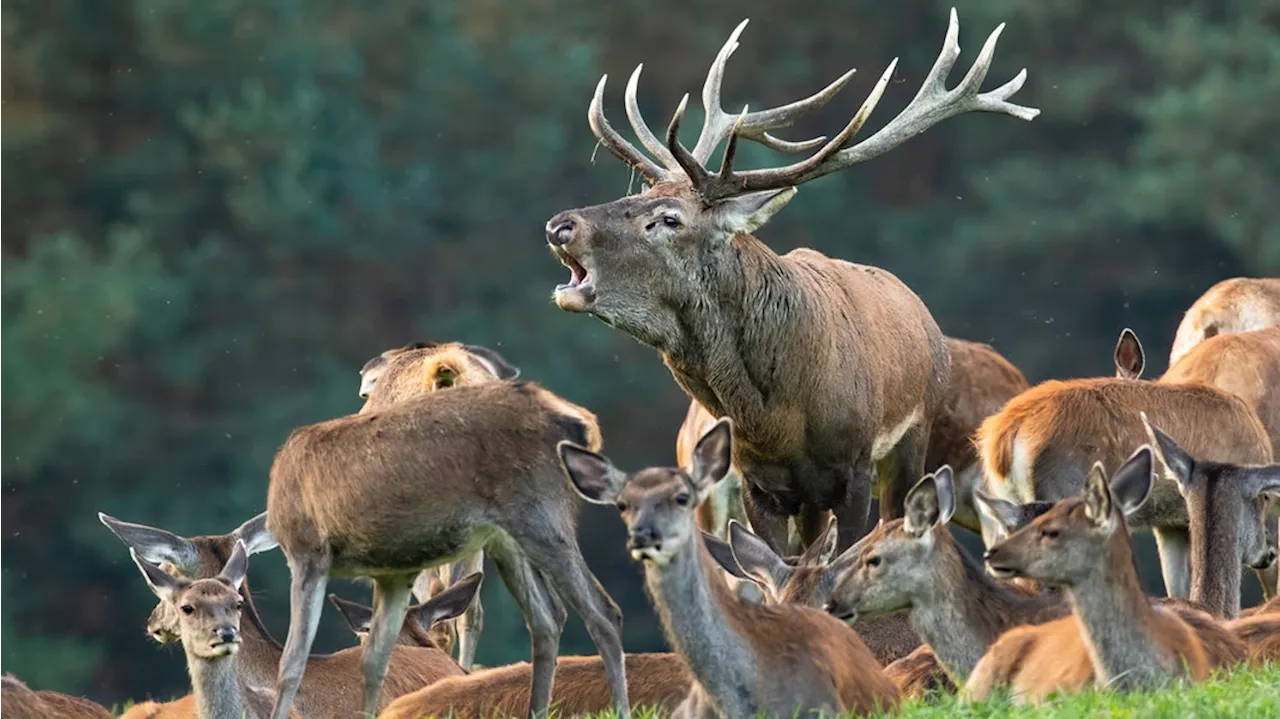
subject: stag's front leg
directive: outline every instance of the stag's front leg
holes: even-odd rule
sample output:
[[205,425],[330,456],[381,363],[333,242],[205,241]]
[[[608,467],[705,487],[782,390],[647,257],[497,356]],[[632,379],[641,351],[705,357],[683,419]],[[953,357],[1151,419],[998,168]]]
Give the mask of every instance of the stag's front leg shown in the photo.
[[745,475],[743,481],[743,490],[744,508],[753,532],[765,540],[773,550],[781,556],[785,556],[789,538],[789,515],[775,498],[752,483]]
[[879,515],[882,520],[887,521],[905,516],[905,496],[924,474],[929,434],[929,426],[921,424],[908,430],[899,441],[892,451],[894,460],[891,464],[892,470],[879,478]]
[[860,458],[846,470],[842,470],[845,491],[843,501],[833,508],[837,521],[838,543],[838,551],[843,552],[868,532],[867,521],[870,509],[872,484],[874,477],[874,464],[867,458]]

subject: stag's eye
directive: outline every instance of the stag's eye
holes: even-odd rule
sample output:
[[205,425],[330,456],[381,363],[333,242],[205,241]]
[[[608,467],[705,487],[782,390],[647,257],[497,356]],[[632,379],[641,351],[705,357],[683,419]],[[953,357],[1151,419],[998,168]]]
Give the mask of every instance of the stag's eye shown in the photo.
[[194,613],[194,607],[191,605],[182,605],[180,608],[183,613],[187,615],[190,615]]
[[619,501],[615,503],[617,508],[620,512],[625,512],[628,507],[627,503],[624,501]]
[[675,501],[677,505],[682,506],[687,506],[690,500],[690,495],[687,493],[681,493],[675,497]]
[[681,225],[680,221],[676,217],[667,215],[662,217],[661,221],[664,226],[671,228],[679,228]]
[[881,565],[882,561],[881,557],[877,556],[872,556],[866,559],[865,563],[867,567],[877,567]]
[[1059,535],[1059,531],[1055,529],[1043,529],[1041,533],[1042,538],[1049,539],[1056,539]]
[[663,215],[649,222],[646,226],[646,231],[651,231],[660,224],[667,229],[676,229],[682,226],[680,219],[672,215]]

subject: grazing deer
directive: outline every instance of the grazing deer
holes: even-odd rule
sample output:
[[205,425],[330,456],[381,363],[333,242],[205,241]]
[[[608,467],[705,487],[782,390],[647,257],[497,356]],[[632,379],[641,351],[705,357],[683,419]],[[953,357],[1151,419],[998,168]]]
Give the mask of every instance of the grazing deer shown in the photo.
[[[242,599],[239,590],[247,571],[248,549],[238,540],[226,564],[216,577],[193,580],[178,578],[144,559],[131,547],[130,554],[150,588],[162,601],[178,608],[178,631],[185,654],[193,691],[196,719],[223,719],[228,718],[261,719],[265,717],[272,702],[270,692],[246,681],[237,671]],[[288,716],[298,719],[297,711]]]
[[368,640],[363,649],[364,712],[375,711],[388,659],[408,607],[414,577],[418,572],[483,550],[494,562],[525,616],[533,642],[531,704],[535,713],[544,714],[550,701],[556,653],[565,617],[562,598],[581,616],[604,661],[618,712],[629,715],[621,646],[619,609],[585,565],[576,538],[578,502],[566,482],[554,448],[563,439],[598,447],[601,441],[595,415],[527,381],[458,386],[380,409],[295,429],[279,451],[272,466],[267,505],[268,527],[288,559],[292,578],[290,629],[280,664],[273,719],[281,719],[293,701],[315,633],[329,576],[368,576],[374,580],[374,612]]
[[[767,602],[775,604],[792,604],[820,608],[826,606],[844,565],[837,558],[837,523],[832,519],[816,543],[798,557],[785,559],[776,554],[765,541],[736,522],[730,523],[730,542],[721,544],[706,540],[708,550],[719,565],[730,574],[757,584]],[[920,638],[904,616],[890,615],[861,623],[854,628],[880,664],[886,666],[904,657],[920,646]]]
[[[387,350],[366,362],[361,371],[360,396],[366,400],[359,413],[364,414],[441,389],[518,378],[520,370],[494,351],[482,346],[458,343],[415,342],[396,349]],[[483,627],[483,607],[479,594],[460,621],[438,625],[437,633],[451,635],[446,651],[452,651],[453,635],[457,638],[459,663],[465,671],[470,671]],[[423,571],[415,581],[414,594],[421,603],[431,597],[431,587],[443,588],[483,569],[484,552],[476,552],[457,561]]]
[[[229,534],[183,538],[163,529],[125,522],[101,513],[98,518],[121,541],[144,560],[182,578],[193,580],[216,577],[228,560],[237,542],[244,542],[250,555],[278,546],[266,527],[266,513],[257,515]],[[361,649],[354,647],[325,655],[312,655],[307,658],[307,672],[297,694],[297,710],[305,717],[345,719],[358,709],[361,690]],[[272,686],[282,655],[282,646],[269,634],[257,610],[247,581],[240,584],[244,619],[237,658],[240,676],[252,686]],[[464,674],[461,668],[446,654],[439,651],[400,646],[393,652],[385,684],[385,703],[440,678]],[[159,644],[178,640],[178,610],[171,602],[160,601],[147,621],[147,631]],[[156,705],[157,717],[194,717],[194,697],[188,697]],[[141,704],[131,716],[148,717]]]
[[[1148,501],[1155,479],[1155,462],[1151,448],[1144,444],[1117,471],[1110,485],[1100,461],[1091,467],[1082,497],[1066,499],[987,550],[985,557],[988,569],[999,578],[1020,575],[1065,588],[1076,621],[1060,620],[1046,625],[1020,628],[1004,635],[977,666],[964,691],[979,700],[994,687],[1001,668],[1019,662],[1043,673],[1062,673],[1067,665],[1081,669],[1076,656],[1063,654],[1064,637],[1078,627],[1097,686],[1124,691],[1158,687],[1180,676],[1199,681],[1224,660],[1208,652],[1202,633],[1212,630],[1231,652],[1226,662],[1243,659],[1244,648],[1204,612],[1192,620],[1172,607],[1155,606],[1141,589],[1125,519]],[[1043,687],[1019,687],[1019,693],[1034,696],[1047,695]]]
[[112,713],[102,706],[90,700],[47,690],[33,691],[23,682],[11,674],[6,673],[0,680],[0,713],[7,719],[46,719],[50,717],[58,717],[62,719],[114,719]]
[[[529,686],[532,668],[526,661],[515,664],[480,670],[465,676],[446,679],[399,698],[379,715],[379,719],[420,719],[424,717],[449,717],[453,719],[488,719],[492,717],[526,717],[530,715]],[[625,659],[628,695],[633,707],[654,707],[661,716],[669,715],[689,693],[692,680],[685,662],[677,655],[669,653],[627,653]],[[560,656],[557,663],[551,705],[557,716],[568,717],[602,713],[608,710],[612,700],[603,663],[598,656]]]
[[[659,351],[681,389],[715,416],[734,419],[736,465],[743,476],[746,509],[752,527],[777,551],[785,549],[787,517],[800,516],[803,545],[810,546],[821,529],[821,511],[835,511],[843,546],[865,533],[875,461],[894,454],[898,472],[881,481],[881,516],[901,514],[902,493],[922,473],[931,425],[943,400],[951,370],[944,338],[923,302],[894,275],[882,269],[832,259],[806,248],[781,256],[751,235],[792,199],[798,185],[878,156],[947,118],[970,111],[998,112],[1029,120],[1039,112],[1007,101],[1024,83],[1025,71],[994,91],[980,93],[1002,25],[991,34],[970,71],[954,90],[944,84],[959,54],[957,18],[953,8],[943,50],[913,101],[881,130],[860,143],[845,147],[873,110],[897,65],[893,61],[847,126],[829,141],[786,142],[768,133],[829,102],[853,75],[847,73],[813,96],[779,108],[730,115],[720,107],[723,72],[746,21],[735,29],[711,66],[703,88],[704,125],[692,151],[677,138],[688,97],[680,103],[662,141],[645,125],[636,100],[639,66],[626,87],[626,113],[642,145],[657,159],[646,156],[611,126],[603,114],[604,76],[589,106],[589,123],[601,144],[648,179],[648,190],[606,204],[560,212],[546,223],[546,238],[555,256],[572,271],[570,281],[556,288],[553,299],[562,310],[591,314]],[[738,140],[753,140],[777,150],[799,152],[822,146],[809,158],[784,167],[744,171],[733,168]],[[728,139],[719,171],[708,167],[714,148]]]
[[[984,421],[976,438],[984,469],[985,489],[990,495],[1017,503],[1060,500],[1080,494],[1093,461],[1118,466],[1135,446],[1146,443],[1146,435],[1138,415],[1141,410],[1195,456],[1212,461],[1251,465],[1269,464],[1272,460],[1270,442],[1257,415],[1241,398],[1209,386],[1118,378],[1095,378],[1043,382],[1010,400],[1001,411]],[[1187,509],[1174,483],[1158,482],[1150,500],[1129,520],[1131,528],[1151,528],[1156,537],[1165,585],[1170,596],[1185,597],[1189,594],[1189,546]]]
[[695,446],[690,469],[648,468],[628,477],[601,455],[568,441],[557,446],[565,472],[581,496],[592,503],[617,505],[627,526],[632,557],[644,563],[646,584],[668,640],[687,663],[694,678],[691,690],[675,714],[687,717],[749,717],[761,712],[779,716],[811,711],[870,713],[895,708],[899,695],[855,632],[817,609],[793,605],[762,605],[740,600],[719,577],[720,572],[699,536],[694,516],[697,505],[728,472],[732,455],[732,422],[727,418],[719,420]]
[[1223,334],[1248,331],[1280,326],[1280,278],[1252,278],[1238,277],[1224,280],[1212,286],[1187,310],[1179,325],[1171,351],[1169,363],[1172,367],[1193,347],[1202,341]]

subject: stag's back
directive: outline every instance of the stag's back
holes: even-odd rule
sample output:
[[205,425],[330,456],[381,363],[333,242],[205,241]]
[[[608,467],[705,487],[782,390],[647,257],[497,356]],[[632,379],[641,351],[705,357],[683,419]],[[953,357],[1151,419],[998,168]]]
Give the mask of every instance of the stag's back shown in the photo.
[[1222,334],[1256,330],[1280,325],[1280,278],[1248,278],[1240,277],[1225,280],[1212,286],[1187,310],[1178,328],[1170,357],[1171,366],[1201,341]]
[[[1139,417],[1140,410],[1192,455],[1206,460],[1242,464],[1258,464],[1271,462],[1270,442],[1256,414],[1237,396],[1199,384],[1169,384],[1117,378],[1096,378],[1066,381],[1047,381],[1021,394],[981,425],[977,440],[989,492],[1019,504],[1039,500],[1055,501],[1079,495],[1092,462],[1102,461],[1107,468],[1118,467],[1138,447],[1148,441]],[[1176,488],[1159,481],[1147,502],[1130,520],[1138,526],[1147,526],[1155,516],[1185,522],[1186,508]]]
[[379,410],[302,427],[293,432],[275,458],[268,496],[268,527],[284,548],[320,550],[327,545],[335,554],[386,562],[385,566],[412,564],[421,558],[404,554],[431,553],[434,560],[468,549],[448,546],[462,526],[480,525],[515,507],[535,509],[560,496],[567,506],[577,507],[554,450],[558,441],[565,440],[596,448],[601,442],[595,415],[530,382],[492,382],[432,393]]
[[1158,381],[1206,384],[1239,396],[1256,412],[1271,440],[1273,457],[1280,453],[1280,326],[1258,330],[1217,335],[1196,345],[1165,373]]

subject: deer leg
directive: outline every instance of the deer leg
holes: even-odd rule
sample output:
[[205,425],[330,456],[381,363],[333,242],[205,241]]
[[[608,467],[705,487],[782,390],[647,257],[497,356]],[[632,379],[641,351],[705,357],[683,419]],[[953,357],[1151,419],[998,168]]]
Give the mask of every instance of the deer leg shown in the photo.
[[[1280,589],[1280,561],[1276,561],[1268,568],[1260,570],[1256,569],[1253,570],[1260,584],[1264,600],[1268,600],[1274,597]],[[1277,535],[1277,517],[1267,517],[1265,524],[1265,535],[1267,545],[1273,550],[1277,548],[1277,543],[1280,539]]]
[[894,457],[893,472],[880,477],[879,496],[879,513],[881,519],[887,521],[905,516],[905,499],[908,492],[924,474],[929,432],[928,425],[921,424],[907,430],[893,450]]
[[[464,671],[471,671],[479,637],[482,631],[484,612],[479,592],[475,597],[457,624],[459,664]],[[483,570],[484,552],[477,552],[469,557],[464,558],[453,564],[450,580],[451,585],[471,574]]]
[[621,638],[622,615],[619,608],[587,567],[575,538],[571,533],[561,532],[550,523],[531,524],[533,536],[522,536],[520,541],[530,560],[551,583],[556,592],[581,618],[599,652],[619,719],[628,719],[630,711]]
[[850,469],[846,470],[845,495],[833,510],[837,520],[838,539],[837,543],[838,551],[842,552],[867,533],[867,521],[869,514],[871,499],[871,487],[875,466],[866,458],[858,460]]
[[392,652],[412,598],[413,574],[375,578],[373,597],[373,614],[368,638],[362,651],[363,691],[363,714],[371,718],[376,716],[378,700]]
[[785,556],[789,537],[788,515],[776,500],[743,477],[743,490],[744,508],[753,532],[762,538],[778,555]]
[[1157,528],[1152,529],[1157,546],[1167,596],[1177,598],[1188,598],[1190,590],[1190,545],[1188,529],[1182,528]]
[[551,699],[560,638],[567,615],[561,603],[524,554],[509,537],[504,536],[499,540],[491,542],[486,549],[524,616],[531,639],[531,660],[530,713],[536,717],[546,716]]
[[272,719],[288,719],[305,667],[316,632],[324,603],[331,560],[327,550],[322,554],[299,557],[288,556],[291,578],[290,617],[289,632],[282,652],[278,672],[275,703],[272,710]]
[[789,547],[789,553],[793,555],[802,553],[813,544],[826,526],[827,512],[811,504],[802,504],[800,514],[794,518],[800,547],[794,552],[795,546]]

